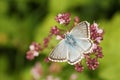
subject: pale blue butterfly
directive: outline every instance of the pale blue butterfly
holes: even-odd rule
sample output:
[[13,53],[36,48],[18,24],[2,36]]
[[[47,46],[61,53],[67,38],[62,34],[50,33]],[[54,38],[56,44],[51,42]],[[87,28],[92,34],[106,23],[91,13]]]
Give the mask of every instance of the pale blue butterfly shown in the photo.
[[67,62],[72,65],[76,64],[77,63],[82,59],[84,58],[84,54],[86,54],[92,51],[93,43],[91,39],[90,38],[90,30],[89,23],[86,21],[82,21],[84,22],[81,22],[74,27],[70,32],[66,33],[65,38],[62,40],[60,42],[50,54],[48,58],[50,60],[56,62]]

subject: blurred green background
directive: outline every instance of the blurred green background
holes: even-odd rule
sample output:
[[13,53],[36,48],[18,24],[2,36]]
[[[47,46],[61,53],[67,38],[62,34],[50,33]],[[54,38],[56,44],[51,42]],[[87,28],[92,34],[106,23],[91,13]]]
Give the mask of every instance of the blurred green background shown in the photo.
[[[30,71],[31,69],[34,65],[37,60],[41,63],[46,74],[48,73],[58,77],[62,80],[69,80],[69,78],[72,73],[76,73],[78,75],[78,79],[76,80],[119,80],[120,78],[120,61],[119,63],[120,57],[120,0],[0,0],[0,80],[32,80],[31,77]],[[81,21],[86,20],[91,23],[95,20],[100,26],[102,28],[105,30],[104,40],[103,40],[101,45],[103,48],[104,58],[98,61],[100,61],[100,65],[98,69],[94,71],[90,71],[86,67],[83,73],[77,73],[74,69],[74,67],[67,64],[67,62],[62,71],[58,73],[51,73],[47,70],[50,64],[44,62],[44,58],[50,53],[48,52],[43,52],[39,57],[32,61],[29,61],[25,59],[25,54],[28,49],[29,45],[32,41],[36,41],[41,43],[44,37],[46,37],[49,32],[50,27],[56,24],[55,20],[54,22],[54,17],[61,12],[70,12],[72,16],[72,17],[76,15],[79,16]]]

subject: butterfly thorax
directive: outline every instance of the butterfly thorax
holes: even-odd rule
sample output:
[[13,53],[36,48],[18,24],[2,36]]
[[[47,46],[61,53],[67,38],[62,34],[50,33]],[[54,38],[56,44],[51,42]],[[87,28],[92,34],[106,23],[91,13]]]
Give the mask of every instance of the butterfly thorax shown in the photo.
[[73,46],[77,45],[76,44],[76,42],[74,38],[71,34],[66,34],[65,37],[65,42],[70,45]]

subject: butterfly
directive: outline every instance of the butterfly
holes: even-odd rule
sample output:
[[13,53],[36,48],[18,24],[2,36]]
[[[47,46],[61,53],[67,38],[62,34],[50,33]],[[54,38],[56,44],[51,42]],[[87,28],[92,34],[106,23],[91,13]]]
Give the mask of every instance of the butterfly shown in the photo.
[[86,54],[92,51],[93,43],[91,39],[90,38],[90,27],[88,22],[86,21],[84,21],[79,23],[74,27],[73,28],[69,33],[68,31],[65,35],[65,38],[61,40],[58,44],[52,51],[48,57],[49,60],[55,62],[67,62],[72,65],[73,65],[77,63],[83,59],[84,58],[84,54]]

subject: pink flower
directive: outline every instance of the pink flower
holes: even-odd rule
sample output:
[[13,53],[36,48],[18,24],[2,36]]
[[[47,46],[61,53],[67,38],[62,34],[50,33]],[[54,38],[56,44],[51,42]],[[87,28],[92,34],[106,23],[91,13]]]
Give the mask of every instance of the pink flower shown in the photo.
[[29,50],[38,51],[42,50],[42,48],[40,44],[35,42],[32,42],[32,43],[29,48],[31,49]]
[[93,44],[93,50],[97,49],[98,44],[97,46],[97,44]]
[[102,34],[103,32],[103,30],[102,29],[99,29],[98,28],[97,33]]
[[33,60],[35,56],[34,55],[33,51],[28,51],[26,55],[26,58],[29,60]]
[[100,45],[94,44],[93,52],[96,56],[98,58],[102,58],[103,56],[102,51],[102,47],[98,46]]
[[97,23],[94,23],[90,26],[91,38],[94,42],[94,43],[98,44],[102,41],[100,40],[103,40],[103,32],[105,32],[101,29],[99,29]]
[[70,17],[70,13],[60,13],[62,14],[58,14],[55,18],[55,19],[59,24],[63,24],[68,25],[71,19]]
[[97,59],[95,58],[91,59],[93,58],[88,58],[86,62],[87,65],[90,70],[96,70],[94,69],[98,68],[99,63]]
[[102,39],[102,37],[96,37],[95,41],[98,43],[100,43]]
[[57,27],[58,26],[54,26],[52,27],[50,32],[52,33],[50,34],[58,35],[60,31]]
[[42,66],[38,61],[33,68],[32,67],[31,73],[34,79],[36,80],[41,79],[39,78],[43,75],[43,71]]
[[76,65],[75,63],[75,70],[79,72],[81,72],[85,69],[84,68],[81,64],[77,63]]
[[46,47],[47,47],[49,42],[49,38],[44,38],[43,43],[45,48]]
[[75,22],[79,23],[80,21],[79,17],[77,16],[74,17],[74,22]]
[[34,58],[35,57],[39,55],[39,52],[33,50],[29,50],[26,55],[26,58],[29,60],[33,60]]
[[96,55],[97,58],[102,58],[104,56],[102,52],[98,52]]
[[49,61],[48,57],[47,57],[43,60],[48,63]]
[[78,75],[74,73],[70,76],[70,80],[77,80],[78,76]]
[[39,56],[39,51],[42,51],[42,48],[40,44],[35,42],[32,42],[32,43],[29,47],[30,50],[28,52],[27,50],[26,57],[28,60],[32,60],[37,56]]

